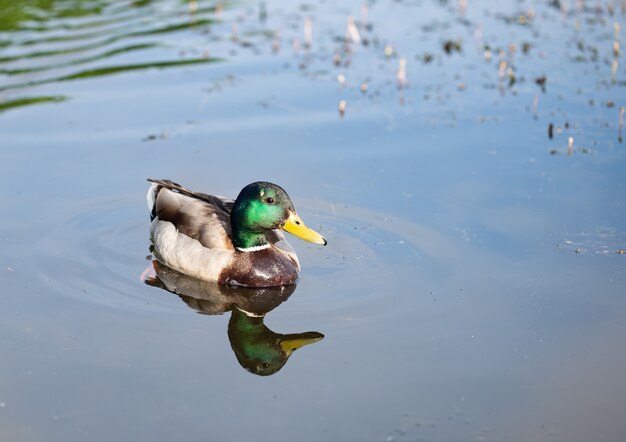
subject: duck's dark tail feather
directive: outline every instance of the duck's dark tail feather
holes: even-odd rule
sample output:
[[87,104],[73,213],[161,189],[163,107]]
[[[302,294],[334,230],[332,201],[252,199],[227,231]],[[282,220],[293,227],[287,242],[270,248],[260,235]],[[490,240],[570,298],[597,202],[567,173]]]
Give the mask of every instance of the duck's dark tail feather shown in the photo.
[[147,181],[155,184],[159,187],[163,187],[176,192],[189,196],[196,196],[196,193],[190,190],[185,188],[179,184],[167,179],[163,180],[159,179],[148,178]]

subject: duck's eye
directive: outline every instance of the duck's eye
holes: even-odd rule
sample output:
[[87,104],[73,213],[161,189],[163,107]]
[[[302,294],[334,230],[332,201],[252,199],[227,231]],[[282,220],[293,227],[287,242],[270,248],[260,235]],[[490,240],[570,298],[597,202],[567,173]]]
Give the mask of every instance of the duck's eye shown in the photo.
[[274,204],[274,198],[270,197],[267,197],[265,200],[266,203],[269,204]]

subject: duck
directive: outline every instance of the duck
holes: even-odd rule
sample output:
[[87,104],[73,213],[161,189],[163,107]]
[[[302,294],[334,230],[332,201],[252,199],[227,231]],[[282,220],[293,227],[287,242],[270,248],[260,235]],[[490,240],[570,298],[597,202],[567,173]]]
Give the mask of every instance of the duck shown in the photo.
[[293,247],[285,240],[285,231],[305,241],[326,246],[328,241],[319,233],[307,227],[298,215],[288,194],[283,188],[271,182],[261,181],[254,182],[244,187],[235,200],[223,197],[192,191],[170,180],[148,178],[151,185],[147,194],[147,199],[151,222],[150,229],[151,249],[154,256],[161,263],[183,274],[196,278],[221,284],[250,287],[270,287],[295,284],[302,269]]

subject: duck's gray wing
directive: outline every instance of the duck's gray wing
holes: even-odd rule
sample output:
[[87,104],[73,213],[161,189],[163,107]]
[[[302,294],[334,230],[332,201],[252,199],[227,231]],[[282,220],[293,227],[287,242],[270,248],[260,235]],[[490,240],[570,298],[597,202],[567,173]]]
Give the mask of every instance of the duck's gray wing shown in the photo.
[[149,179],[153,184],[148,193],[148,200],[152,220],[157,218],[161,221],[167,221],[173,224],[179,232],[199,241],[203,246],[212,249],[233,249],[232,240],[232,232],[230,224],[230,213],[233,204],[232,200],[220,197],[191,191],[169,180],[161,180]]

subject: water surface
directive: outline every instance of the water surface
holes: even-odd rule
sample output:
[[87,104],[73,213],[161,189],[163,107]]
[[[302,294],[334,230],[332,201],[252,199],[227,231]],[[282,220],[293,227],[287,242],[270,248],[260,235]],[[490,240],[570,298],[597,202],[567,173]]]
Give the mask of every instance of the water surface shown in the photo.
[[[173,1],[90,1],[0,2],[0,177],[0,280],[4,289],[0,301],[0,439],[4,441],[217,440],[327,441],[622,440],[624,436],[626,287],[624,181],[626,158],[620,136],[620,108],[624,105],[623,2],[468,1],[464,11],[453,1],[404,1],[291,3],[283,1],[223,3]],[[263,178],[285,187],[304,221],[328,238],[325,249],[292,239],[304,269],[292,293],[246,295],[208,288],[171,275],[156,285],[144,282],[150,267],[146,177],[171,178],[192,189],[234,197],[245,184]],[[248,344],[301,333],[314,340],[285,359],[275,346],[273,355],[284,364],[271,376],[257,376],[241,356]],[[348,16],[353,16],[359,40],[348,32]],[[247,313],[243,315],[229,301],[235,297]],[[398,74],[401,58],[407,60],[404,78]]]

